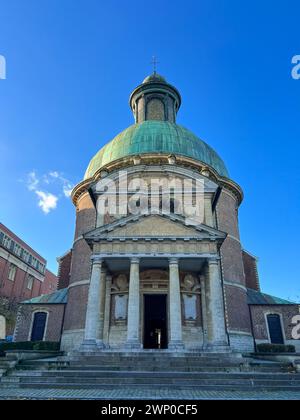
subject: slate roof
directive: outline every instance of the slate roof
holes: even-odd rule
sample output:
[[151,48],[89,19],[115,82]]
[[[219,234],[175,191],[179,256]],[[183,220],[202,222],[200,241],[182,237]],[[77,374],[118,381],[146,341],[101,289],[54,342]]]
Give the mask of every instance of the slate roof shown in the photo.
[[250,289],[247,289],[248,303],[250,305],[297,305],[297,303],[286,300],[266,294]]
[[53,293],[45,295],[43,295],[21,302],[23,304],[67,304],[68,290],[66,287],[65,289],[61,289]]

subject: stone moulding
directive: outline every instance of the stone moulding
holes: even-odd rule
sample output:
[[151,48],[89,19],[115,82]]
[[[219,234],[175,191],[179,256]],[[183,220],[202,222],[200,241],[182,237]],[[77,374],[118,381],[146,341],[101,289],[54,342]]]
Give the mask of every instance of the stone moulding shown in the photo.
[[[202,174],[216,183],[221,187],[223,187],[233,193],[237,200],[239,205],[240,205],[243,199],[243,192],[240,186],[236,183],[228,178],[220,176],[213,168],[202,162],[187,157],[176,155],[176,164],[180,167],[184,167],[194,171],[195,169],[198,174]],[[101,179],[101,175],[103,171],[109,174],[113,173],[115,171],[125,170],[130,167],[135,166],[135,162],[136,156],[132,155],[112,162],[98,170],[93,177],[80,182],[73,190],[71,196],[74,205],[76,206],[79,199],[83,194],[88,192],[93,183]],[[168,165],[169,163],[170,154],[145,154],[138,156],[141,161],[141,164],[148,165]]]

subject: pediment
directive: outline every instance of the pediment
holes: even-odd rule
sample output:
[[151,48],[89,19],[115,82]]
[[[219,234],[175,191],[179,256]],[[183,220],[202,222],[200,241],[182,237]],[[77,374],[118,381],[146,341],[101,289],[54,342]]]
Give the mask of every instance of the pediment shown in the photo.
[[186,226],[184,218],[176,215],[140,215],[138,216],[132,216],[115,221],[112,223],[95,229],[85,235],[85,239],[89,242],[96,242],[104,239],[109,240],[144,239],[187,239],[212,240],[223,242],[226,237],[226,233],[217,230],[206,225]]

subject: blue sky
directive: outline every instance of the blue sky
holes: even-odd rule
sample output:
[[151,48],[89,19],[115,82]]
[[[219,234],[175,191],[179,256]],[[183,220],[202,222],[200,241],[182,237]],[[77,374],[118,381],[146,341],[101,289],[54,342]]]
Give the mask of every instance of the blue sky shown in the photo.
[[[0,54],[7,59],[7,79],[0,81],[0,220],[48,259],[50,269],[56,271],[56,258],[71,247],[74,231],[75,210],[67,195],[70,187],[81,180],[90,159],[104,144],[133,122],[128,103],[129,94],[151,71],[150,58],[155,54],[159,59],[158,71],[181,91],[183,102],[177,122],[187,127],[217,150],[226,163],[232,178],[242,186],[246,197],[240,209],[240,228],[244,247],[258,257],[261,282],[265,291],[287,298],[300,297],[299,268],[299,221],[300,81],[291,78],[292,56],[300,54],[299,31],[300,5],[298,1],[250,1],[226,0],[168,1],[78,0],[8,1],[0,0]],[[39,201],[44,202],[44,208],[38,206]],[[28,176],[32,182],[29,190]]]

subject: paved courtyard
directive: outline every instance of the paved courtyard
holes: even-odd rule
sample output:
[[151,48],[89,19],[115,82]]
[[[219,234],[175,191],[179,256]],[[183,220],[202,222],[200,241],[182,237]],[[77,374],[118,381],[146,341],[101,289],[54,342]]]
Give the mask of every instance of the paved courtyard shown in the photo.
[[120,400],[124,399],[135,400],[159,399],[182,400],[186,399],[193,400],[282,400],[300,400],[300,392],[287,391],[277,392],[257,391],[241,392],[219,391],[203,391],[191,390],[187,391],[161,390],[141,390],[137,388],[128,390],[82,390],[78,389],[74,390],[40,389],[19,389],[9,388],[11,389],[0,390],[0,400],[13,399],[25,399],[42,400],[53,399],[100,400]]

